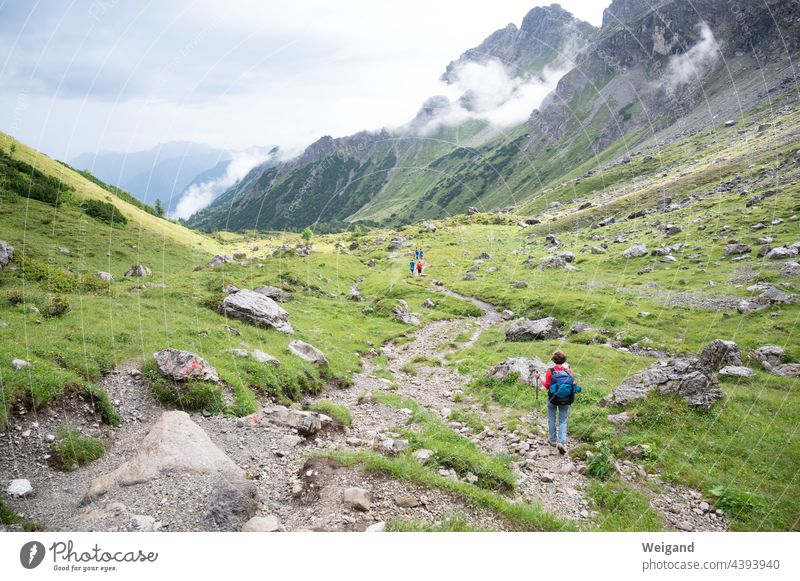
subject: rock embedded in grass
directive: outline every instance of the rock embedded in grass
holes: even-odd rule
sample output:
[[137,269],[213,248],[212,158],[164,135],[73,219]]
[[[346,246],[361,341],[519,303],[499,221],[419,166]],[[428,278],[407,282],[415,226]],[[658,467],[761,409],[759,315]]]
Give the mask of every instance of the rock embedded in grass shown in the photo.
[[712,370],[716,370],[723,366],[742,366],[741,352],[739,346],[735,342],[719,339],[715,339],[707,345],[699,355],[699,362]]
[[208,262],[206,266],[209,268],[215,268],[233,262],[233,257],[226,255],[215,255],[212,260]]
[[280,367],[280,360],[275,357],[255,348],[252,352],[252,355],[255,360],[260,363],[267,363],[275,366],[276,367]]
[[413,325],[419,325],[420,321],[417,315],[410,312],[409,307],[406,301],[400,299],[392,309],[393,318],[403,323]]
[[244,289],[236,293],[225,297],[220,304],[218,309],[220,313],[228,317],[245,321],[260,327],[271,327],[283,333],[293,334],[294,330],[289,322],[289,314],[272,299],[261,294]]
[[755,372],[751,369],[747,367],[741,366],[726,366],[719,369],[718,374],[721,376],[733,377],[746,378],[750,378],[756,376]]
[[191,352],[169,348],[152,354],[161,374],[176,381],[198,380],[218,382],[220,378],[215,368],[202,358]]
[[319,366],[328,366],[328,361],[324,354],[316,347],[300,340],[295,339],[289,343],[288,348],[292,353],[309,362]]
[[14,253],[14,248],[5,241],[0,240],[0,267],[4,267],[13,259]]
[[123,275],[125,278],[138,277],[143,277],[149,276],[153,273],[150,268],[140,263],[132,265]]
[[500,380],[505,380],[515,373],[518,374],[518,380],[527,385],[532,385],[534,382],[534,377],[537,370],[542,377],[546,371],[546,365],[538,358],[507,358],[489,371],[487,376],[496,378]]
[[647,246],[644,244],[635,244],[623,252],[623,257],[627,259],[634,258],[642,257],[648,254]]
[[537,320],[524,320],[511,324],[506,331],[506,341],[529,341],[538,340],[555,339],[560,336],[560,331],[561,323],[553,317],[549,317]]
[[261,294],[279,303],[285,303],[293,300],[293,294],[273,286],[261,286],[253,290],[253,292]]
[[667,395],[671,394],[678,395],[689,404],[702,410],[707,411],[718,401],[724,398],[725,394],[719,387],[719,383],[712,370],[695,358],[677,358],[666,362],[661,360],[643,371],[625,379],[619,387],[598,402],[599,406],[627,405],[636,400],[647,398],[650,392],[657,391]]
[[16,370],[20,370],[22,369],[30,366],[30,364],[27,360],[21,359],[13,359],[12,362],[12,367]]
[[100,271],[99,271],[95,274],[102,280],[108,282],[112,282],[113,280],[113,276],[111,273]]

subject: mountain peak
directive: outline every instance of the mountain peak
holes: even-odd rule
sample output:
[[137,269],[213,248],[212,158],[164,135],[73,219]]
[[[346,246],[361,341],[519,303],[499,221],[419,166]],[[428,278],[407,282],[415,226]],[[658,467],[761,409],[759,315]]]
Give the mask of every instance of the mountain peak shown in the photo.
[[613,0],[609,7],[604,10],[603,14],[602,27],[619,25],[629,21],[647,12],[656,7],[656,3],[646,0]]

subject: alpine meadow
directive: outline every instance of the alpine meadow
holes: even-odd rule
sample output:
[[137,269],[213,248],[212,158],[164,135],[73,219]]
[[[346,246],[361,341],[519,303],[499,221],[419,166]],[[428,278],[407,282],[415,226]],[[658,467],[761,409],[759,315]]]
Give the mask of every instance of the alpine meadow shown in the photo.
[[[440,68],[442,94],[430,96],[406,123],[342,136],[324,135],[291,155],[269,134],[254,148],[187,145],[183,133],[156,149],[133,153],[97,151],[56,160],[7,123],[0,140],[0,531],[428,531],[645,532],[800,531],[800,83],[800,4],[795,0],[612,0],[597,27],[556,4],[533,7],[518,24],[509,24]],[[194,99],[215,83],[235,83],[224,73],[199,83]],[[61,120],[39,126],[35,134],[61,131]]]

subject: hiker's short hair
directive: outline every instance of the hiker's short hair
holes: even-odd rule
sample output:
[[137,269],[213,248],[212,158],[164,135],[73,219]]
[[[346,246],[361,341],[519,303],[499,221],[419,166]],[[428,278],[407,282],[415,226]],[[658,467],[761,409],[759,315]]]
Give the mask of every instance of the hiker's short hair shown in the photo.
[[566,362],[567,358],[565,354],[561,351],[555,351],[552,356],[552,361],[557,364],[560,365]]

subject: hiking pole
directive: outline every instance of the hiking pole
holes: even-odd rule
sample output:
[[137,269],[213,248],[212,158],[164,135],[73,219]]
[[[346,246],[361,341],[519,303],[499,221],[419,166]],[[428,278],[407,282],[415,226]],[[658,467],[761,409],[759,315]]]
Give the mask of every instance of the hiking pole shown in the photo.
[[536,372],[535,377],[535,400],[536,414],[537,422],[538,424],[539,414],[539,407],[538,402],[539,396],[538,398],[539,390],[539,376],[538,372]]

